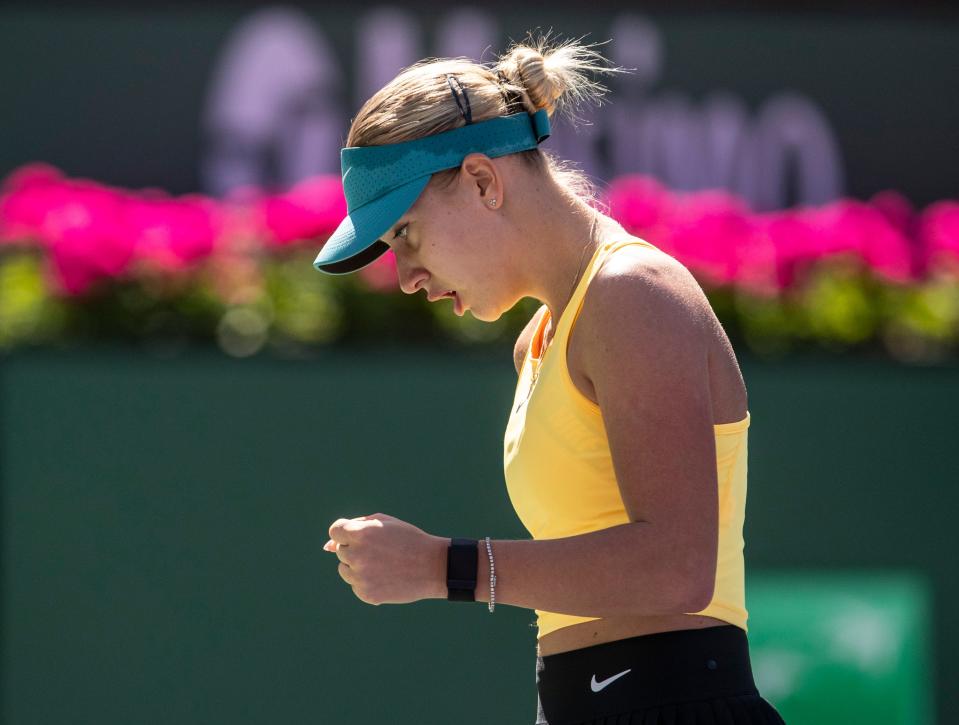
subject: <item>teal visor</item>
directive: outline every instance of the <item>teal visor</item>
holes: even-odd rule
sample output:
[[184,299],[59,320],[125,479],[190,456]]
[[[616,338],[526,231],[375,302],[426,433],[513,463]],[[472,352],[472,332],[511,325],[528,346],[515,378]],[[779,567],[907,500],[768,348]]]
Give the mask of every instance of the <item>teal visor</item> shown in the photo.
[[545,108],[532,115],[525,112],[492,118],[415,140],[388,145],[341,148],[342,183],[347,204],[347,215],[321,249],[313,264],[317,270],[331,274],[347,274],[366,266],[388,250],[389,246],[380,239],[415,202],[435,172],[459,166],[468,154],[478,152],[492,158],[533,148],[550,136],[550,122]]

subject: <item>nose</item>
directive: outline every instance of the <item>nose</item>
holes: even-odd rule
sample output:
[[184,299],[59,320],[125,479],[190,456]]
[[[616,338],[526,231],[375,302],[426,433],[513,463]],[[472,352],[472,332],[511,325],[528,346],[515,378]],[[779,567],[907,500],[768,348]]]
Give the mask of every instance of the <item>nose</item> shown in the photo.
[[413,294],[418,291],[428,276],[425,270],[419,269],[406,272],[398,263],[397,270],[400,288],[405,294]]

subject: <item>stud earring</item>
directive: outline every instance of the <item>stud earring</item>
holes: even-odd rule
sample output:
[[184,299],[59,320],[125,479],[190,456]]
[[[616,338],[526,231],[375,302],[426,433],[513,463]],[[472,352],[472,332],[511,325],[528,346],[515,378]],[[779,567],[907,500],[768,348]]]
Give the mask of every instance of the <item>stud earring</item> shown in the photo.
[[489,200],[489,204],[492,206],[495,206],[496,202],[496,198]]

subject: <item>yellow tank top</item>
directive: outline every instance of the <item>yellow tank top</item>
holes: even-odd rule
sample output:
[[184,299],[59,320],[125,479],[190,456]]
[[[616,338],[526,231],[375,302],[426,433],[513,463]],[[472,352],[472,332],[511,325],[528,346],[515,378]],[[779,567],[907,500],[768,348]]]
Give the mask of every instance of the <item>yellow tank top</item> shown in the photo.
[[[656,248],[642,239],[631,237],[605,243],[597,248],[560,318],[544,356],[540,348],[550,313],[545,311],[530,343],[520,371],[504,441],[504,468],[507,490],[515,511],[534,540],[571,536],[630,522],[619,492],[600,408],[576,388],[567,369],[566,353],[570,332],[579,314],[588,285],[606,257],[626,245],[638,244]],[[719,493],[719,540],[714,596],[706,608],[696,613],[721,619],[748,631],[744,584],[743,531],[747,485],[747,430],[751,419],[748,412],[742,421],[714,425]],[[538,638],[563,627],[599,618],[536,610]]]

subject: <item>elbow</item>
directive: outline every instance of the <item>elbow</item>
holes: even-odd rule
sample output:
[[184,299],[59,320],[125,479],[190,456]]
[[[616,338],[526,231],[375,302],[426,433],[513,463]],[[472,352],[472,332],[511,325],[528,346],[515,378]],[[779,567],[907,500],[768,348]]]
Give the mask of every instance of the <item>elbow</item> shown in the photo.
[[681,561],[677,563],[676,571],[681,573],[677,585],[678,600],[674,603],[678,605],[678,611],[685,614],[701,612],[709,606],[714,596],[718,563],[717,554],[716,538],[711,538],[714,546],[708,546],[706,542],[700,541],[682,548]]
[[686,614],[697,613],[707,608],[712,600],[714,593],[715,583],[714,576],[701,573],[693,575],[681,575],[677,569],[672,569],[664,573],[656,590],[659,594],[658,614]]
[[685,542],[678,545],[673,542],[666,542],[663,547],[663,555],[656,557],[659,566],[643,584],[648,595],[651,585],[657,593],[655,606],[660,614],[695,614],[707,608],[714,598],[717,568],[717,546],[707,546],[698,541],[692,544]]
[[701,576],[694,579],[687,591],[681,611],[681,613],[697,613],[707,608],[712,600],[714,593],[715,577],[711,575],[708,577]]
[[[711,566],[702,566],[686,569],[684,574],[676,578],[673,589],[674,596],[671,601],[670,612],[686,614],[700,612],[708,607],[714,596],[716,567],[714,562]],[[683,571],[682,568],[674,571]]]

